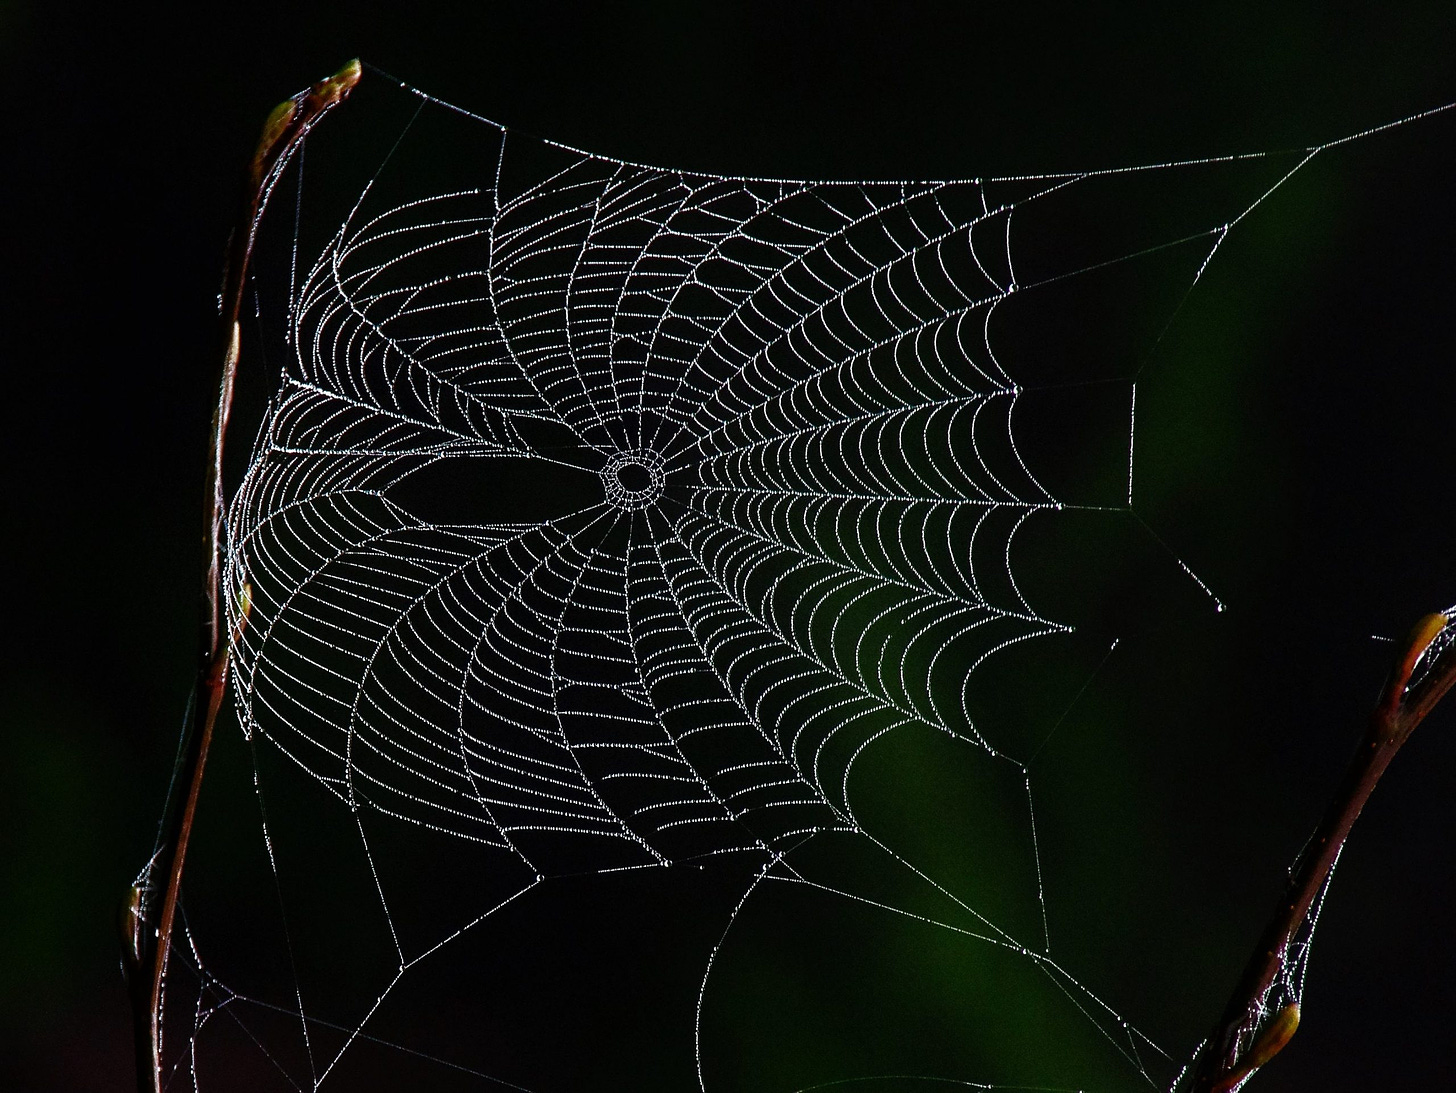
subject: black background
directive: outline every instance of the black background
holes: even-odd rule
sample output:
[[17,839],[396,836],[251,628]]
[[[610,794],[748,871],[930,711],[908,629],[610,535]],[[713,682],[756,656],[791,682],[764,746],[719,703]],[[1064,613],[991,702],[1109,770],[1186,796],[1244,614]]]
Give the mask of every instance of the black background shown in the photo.
[[[357,54],[433,93],[525,130],[635,161],[776,177],[955,177],[1134,163],[1313,144],[1456,100],[1456,16],[1448,4],[1119,6],[827,4],[366,6],[133,8],[10,3],[0,9],[0,62],[6,70],[3,238],[5,632],[12,641],[0,664],[6,956],[0,963],[2,1059],[22,1089],[126,1089],[131,1083],[129,1017],[117,962],[114,905],[149,849],[191,672],[200,569],[201,466],[215,345],[214,298],[241,167],[270,106]],[[1229,668],[1255,678],[1239,708],[1268,726],[1239,726],[1251,785],[1229,784],[1226,812],[1203,820],[1215,875],[1231,878],[1230,913],[1210,943],[1230,983],[1288,862],[1337,776],[1358,714],[1380,677],[1367,634],[1395,634],[1415,616],[1456,599],[1450,556],[1454,127],[1433,122],[1430,140],[1395,138],[1332,168],[1328,246],[1301,235],[1278,267],[1301,275],[1249,283],[1245,311],[1279,377],[1228,364],[1261,438],[1217,488],[1278,482],[1281,501],[1235,508],[1208,557],[1245,556],[1230,614],[1248,603]],[[1452,855],[1456,749],[1449,710],[1425,728],[1383,786],[1348,851],[1320,935],[1304,1029],[1256,1089],[1436,1089],[1456,1078]]]

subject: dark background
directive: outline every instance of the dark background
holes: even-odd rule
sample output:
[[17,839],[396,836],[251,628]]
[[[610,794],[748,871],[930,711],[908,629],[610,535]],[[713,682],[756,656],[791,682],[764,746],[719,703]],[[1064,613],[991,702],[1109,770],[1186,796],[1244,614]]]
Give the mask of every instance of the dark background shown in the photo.
[[[7,2],[0,10],[0,59],[6,82],[3,238],[5,609],[9,647],[0,661],[0,790],[6,954],[0,961],[1,1066],[19,1089],[126,1089],[132,1084],[128,1008],[117,964],[116,903],[150,849],[191,673],[200,569],[201,465],[214,360],[214,294],[242,164],[271,105],[357,54],[433,93],[524,130],[631,160],[767,177],[900,178],[999,175],[1309,145],[1456,100],[1456,16],[1449,4],[1037,7],[836,4],[347,6],[129,9]],[[1181,906],[1209,937],[1196,968],[1164,968],[1161,992],[1207,996],[1210,1023],[1342,764],[1383,669],[1381,636],[1456,598],[1450,510],[1455,127],[1445,118],[1328,157],[1238,240],[1184,346],[1205,432],[1182,445],[1189,485],[1165,514],[1183,553],[1231,604],[1222,631],[1199,642],[1149,690],[1168,695],[1160,760],[1202,790],[1175,843],[1207,882]],[[1456,719],[1446,710],[1425,726],[1379,791],[1343,861],[1316,947],[1303,1030],[1254,1089],[1423,1089],[1449,1086],[1456,1075],[1452,854]],[[1119,818],[1131,830],[1165,823],[1166,791],[1145,815]]]

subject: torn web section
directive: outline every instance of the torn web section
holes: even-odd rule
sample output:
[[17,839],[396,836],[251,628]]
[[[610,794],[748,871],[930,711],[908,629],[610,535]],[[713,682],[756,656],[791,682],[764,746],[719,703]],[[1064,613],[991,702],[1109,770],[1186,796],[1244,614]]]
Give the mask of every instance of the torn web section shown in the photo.
[[376,80],[311,139],[288,206],[271,209],[256,276],[261,352],[278,376],[230,507],[228,582],[253,604],[233,658],[239,734],[220,747],[214,777],[232,794],[205,824],[188,888],[188,951],[169,997],[170,1073],[201,1088],[393,1087],[754,1089],[901,1074],[989,1084],[1143,1088],[1163,1084],[1179,1026],[1139,1006],[1135,931],[1084,906],[1112,906],[1141,845],[1104,825],[1136,795],[1109,782],[1139,745],[1129,727],[1113,743],[1080,701],[1122,628],[1215,606],[1136,506],[1136,393],[1159,336],[1228,224],[1281,169],[1265,160],[996,182],[823,184],[726,178],[630,165],[527,138]]

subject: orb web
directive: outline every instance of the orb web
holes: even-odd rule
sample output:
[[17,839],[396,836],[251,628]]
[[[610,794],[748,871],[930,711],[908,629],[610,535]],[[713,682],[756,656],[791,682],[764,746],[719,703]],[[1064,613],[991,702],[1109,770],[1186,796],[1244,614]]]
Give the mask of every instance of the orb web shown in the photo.
[[[261,313],[273,314],[282,360],[250,460],[230,501],[226,582],[251,597],[245,626],[235,600],[234,691],[238,721],[261,765],[281,758],[353,832],[309,866],[323,873],[349,855],[368,875],[348,896],[382,956],[344,946],[342,986],[300,973],[308,928],[280,878],[287,990],[251,990],[211,967],[206,933],[189,925],[183,956],[196,981],[189,1013],[175,984],[168,1021],[186,1026],[174,1086],[226,1087],[207,1059],[214,1039],[239,1038],[284,1088],[369,1087],[354,1059],[420,1060],[467,1088],[563,1088],[537,1054],[422,1031],[398,1016],[416,979],[512,946],[518,915],[550,887],[710,866],[726,878],[675,1037],[652,1035],[678,1061],[662,1088],[746,1089],[715,1064],[713,993],[738,936],[766,930],[787,888],[955,940],[1044,988],[1088,1042],[1071,1054],[1108,1088],[1168,1088],[1176,1060],[1056,954],[1036,825],[1036,762],[1051,734],[1020,738],[977,714],[968,691],[1006,649],[1076,629],[1038,608],[1015,557],[1026,530],[1099,515],[1142,523],[1137,508],[1137,391],[1149,356],[1088,337],[1090,304],[1142,277],[1168,323],[1236,225],[1322,148],[1118,170],[950,182],[795,182],[645,167],[523,136],[400,84],[377,116],[353,105],[311,139],[288,237],[287,278],[257,277]],[[866,789],[906,742],[971,770],[1006,833],[988,836],[986,898],[941,878],[882,824],[884,788]],[[1081,1078],[1025,1057],[944,1074],[825,1070],[815,1080],[1051,1087]],[[364,161],[351,151],[329,197],[312,200],[317,145],[353,125],[388,132],[387,153]],[[1157,556],[1202,611],[1223,608],[1202,577],[1159,539]],[[254,773],[268,861],[278,878],[280,809],[264,810],[269,778]],[[1113,474],[1092,487],[1079,477],[1088,437]],[[1114,197],[1127,220],[1078,235]],[[416,907],[461,884],[469,888],[447,912]],[[1279,988],[1298,996],[1303,948]],[[1138,204],[1156,192],[1172,215]]]

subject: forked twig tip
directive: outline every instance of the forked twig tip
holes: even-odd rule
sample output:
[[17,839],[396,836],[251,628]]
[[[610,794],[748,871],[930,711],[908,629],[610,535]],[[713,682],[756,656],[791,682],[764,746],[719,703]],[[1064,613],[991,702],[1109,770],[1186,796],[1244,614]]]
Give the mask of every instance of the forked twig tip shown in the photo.
[[1403,653],[1393,668],[1381,702],[1382,707],[1389,704],[1393,707],[1398,704],[1413,673],[1417,664],[1440,634],[1450,623],[1449,617],[1443,612],[1434,612],[1421,617],[1410,630],[1403,644]]
[[[1456,682],[1455,610],[1424,615],[1410,631],[1389,674],[1352,762],[1282,899],[1254,951],[1216,1029],[1200,1053],[1191,1093],[1231,1093],[1285,1046],[1300,1022],[1298,1002],[1288,1003],[1269,1021],[1263,1003],[1299,934],[1304,928],[1354,823],[1392,758],[1438,701]],[[1250,1044],[1240,1053],[1240,1043]]]

